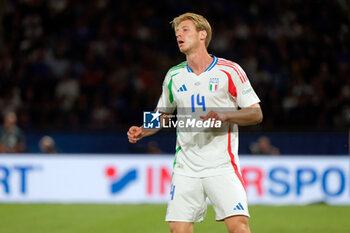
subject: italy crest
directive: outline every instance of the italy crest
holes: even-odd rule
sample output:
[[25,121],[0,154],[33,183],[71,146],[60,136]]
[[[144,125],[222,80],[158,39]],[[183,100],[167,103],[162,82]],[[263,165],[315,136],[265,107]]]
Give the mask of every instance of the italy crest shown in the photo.
[[211,92],[215,92],[218,88],[219,82],[219,78],[210,78],[209,85],[209,89]]

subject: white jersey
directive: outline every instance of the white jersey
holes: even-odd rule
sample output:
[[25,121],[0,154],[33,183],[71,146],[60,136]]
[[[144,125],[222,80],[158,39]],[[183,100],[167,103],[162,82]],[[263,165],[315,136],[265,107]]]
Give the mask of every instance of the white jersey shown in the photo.
[[[188,110],[204,116],[212,109],[222,108],[228,111],[235,111],[239,108],[244,108],[260,102],[251,85],[243,69],[237,64],[233,62],[213,56],[213,61],[208,68],[204,72],[197,76],[186,63],[188,62],[183,62],[169,70],[164,80],[162,94],[159,100],[157,107],[161,112],[172,113],[177,107],[177,113],[181,114]],[[178,129],[176,147],[176,153],[173,172],[182,175],[194,177],[206,177],[228,173],[234,171],[241,180],[239,165],[238,152],[238,128],[236,124],[230,124],[226,122],[222,125],[226,130],[204,132],[202,131],[184,132]]]

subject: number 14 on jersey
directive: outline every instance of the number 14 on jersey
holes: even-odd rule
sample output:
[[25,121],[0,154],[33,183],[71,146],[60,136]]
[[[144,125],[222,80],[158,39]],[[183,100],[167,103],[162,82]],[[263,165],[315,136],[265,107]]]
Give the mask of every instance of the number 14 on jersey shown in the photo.
[[[202,106],[203,111],[206,111],[205,100],[205,96],[200,96],[200,94],[197,94],[195,99],[195,94],[192,94],[191,97],[191,102],[192,112],[195,112],[195,108],[196,104],[198,106]],[[196,102],[195,100],[196,98]]]

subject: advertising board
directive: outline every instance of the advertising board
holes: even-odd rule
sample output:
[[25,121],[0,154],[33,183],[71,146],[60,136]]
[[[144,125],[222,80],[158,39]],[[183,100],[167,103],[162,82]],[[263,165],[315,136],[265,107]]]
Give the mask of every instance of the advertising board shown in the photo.
[[[52,156],[34,155],[10,155],[0,156],[0,202],[19,203],[166,203],[169,196],[172,172],[173,157],[168,155],[144,155],[134,156],[126,155],[110,156],[95,154],[97,155],[56,155]],[[240,160],[241,166],[241,171],[250,204],[286,205],[295,204],[299,205],[320,202],[337,205],[350,205],[350,164],[349,157],[343,156],[281,156],[277,157],[271,156],[241,156]]]

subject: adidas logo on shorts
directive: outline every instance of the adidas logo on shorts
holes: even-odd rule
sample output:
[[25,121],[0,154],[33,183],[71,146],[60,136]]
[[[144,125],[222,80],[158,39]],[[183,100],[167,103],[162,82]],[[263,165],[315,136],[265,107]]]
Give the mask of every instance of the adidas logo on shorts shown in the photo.
[[238,203],[234,209],[235,210],[244,210],[244,208],[241,203]]

